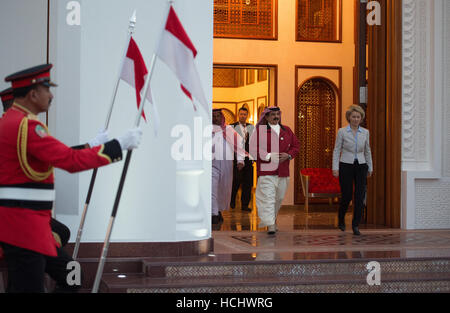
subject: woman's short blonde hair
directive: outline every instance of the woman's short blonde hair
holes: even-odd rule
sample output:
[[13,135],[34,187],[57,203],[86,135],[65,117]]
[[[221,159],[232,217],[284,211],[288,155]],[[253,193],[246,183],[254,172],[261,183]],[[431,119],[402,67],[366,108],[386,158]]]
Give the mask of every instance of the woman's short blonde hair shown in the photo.
[[350,121],[350,115],[354,112],[356,112],[360,113],[361,117],[361,121],[364,120],[365,116],[365,113],[362,107],[358,105],[351,105],[347,111],[346,112],[346,118],[349,123]]

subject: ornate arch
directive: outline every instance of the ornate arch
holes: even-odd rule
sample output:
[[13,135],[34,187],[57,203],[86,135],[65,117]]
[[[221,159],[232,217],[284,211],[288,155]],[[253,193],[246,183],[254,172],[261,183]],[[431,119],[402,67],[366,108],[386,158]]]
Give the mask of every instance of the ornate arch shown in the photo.
[[[333,82],[324,77],[311,77],[299,85],[296,94],[296,104],[298,115],[297,120],[296,135],[300,142],[300,153],[295,162],[295,176],[296,182],[299,181],[299,173],[302,168],[331,168],[332,164],[332,156],[336,133],[336,114],[339,104],[339,90]],[[304,201],[298,189],[295,196],[295,203]]]

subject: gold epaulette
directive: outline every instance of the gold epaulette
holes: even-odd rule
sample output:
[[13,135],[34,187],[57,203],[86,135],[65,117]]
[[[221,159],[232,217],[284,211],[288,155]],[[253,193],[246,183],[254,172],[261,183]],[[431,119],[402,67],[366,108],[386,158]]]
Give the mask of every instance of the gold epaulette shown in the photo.
[[[27,157],[27,148],[28,126],[28,117],[24,117],[21,122],[19,128],[17,140],[17,153],[20,165],[23,171],[27,177],[34,181],[42,181],[48,178],[53,172],[53,167],[50,165],[48,171],[44,172],[38,172],[32,169],[28,162]],[[43,126],[47,131],[47,128],[44,124]]]

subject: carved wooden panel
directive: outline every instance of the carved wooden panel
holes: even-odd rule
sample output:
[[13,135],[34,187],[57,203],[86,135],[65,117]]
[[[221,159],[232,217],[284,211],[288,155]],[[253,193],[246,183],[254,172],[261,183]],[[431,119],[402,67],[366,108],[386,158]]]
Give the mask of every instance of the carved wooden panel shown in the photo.
[[214,68],[213,71],[213,87],[229,87],[227,88],[237,87],[236,74],[234,69],[220,68]]
[[216,68],[216,66],[213,70],[213,87],[230,88],[240,87],[245,85],[245,69],[225,68]]
[[276,14],[277,0],[214,0],[214,37],[237,38],[264,39],[276,39]]
[[342,18],[341,9],[341,0],[297,0],[297,23],[296,27],[297,39],[299,41],[340,41],[341,16]]
[[235,122],[236,122],[236,115],[230,110],[226,109],[222,109],[222,112],[225,117],[225,121],[227,125],[231,124]]
[[336,109],[337,101],[335,91],[328,81],[320,78],[313,78],[305,83],[300,87],[297,97],[297,103],[299,115],[298,118],[299,127],[297,127],[297,135],[301,145],[299,157],[297,159],[298,165],[297,169],[310,168],[331,168],[332,164],[332,157],[335,139],[336,119]]

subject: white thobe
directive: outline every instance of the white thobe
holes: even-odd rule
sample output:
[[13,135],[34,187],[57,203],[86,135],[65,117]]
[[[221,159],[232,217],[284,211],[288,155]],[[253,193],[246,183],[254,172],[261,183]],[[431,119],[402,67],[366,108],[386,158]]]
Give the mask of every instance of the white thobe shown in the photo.
[[[212,168],[212,215],[218,215],[220,211],[223,211],[229,208],[232,190],[233,172],[234,151],[232,146],[224,139],[222,130],[212,134],[212,140],[213,153]],[[243,158],[238,155],[238,160],[243,162]]]
[[267,176],[261,176],[258,178],[256,191],[255,196],[256,205],[258,209],[258,215],[260,219],[259,227],[270,226],[276,224],[276,219],[289,184],[289,177],[280,177],[272,175]]

